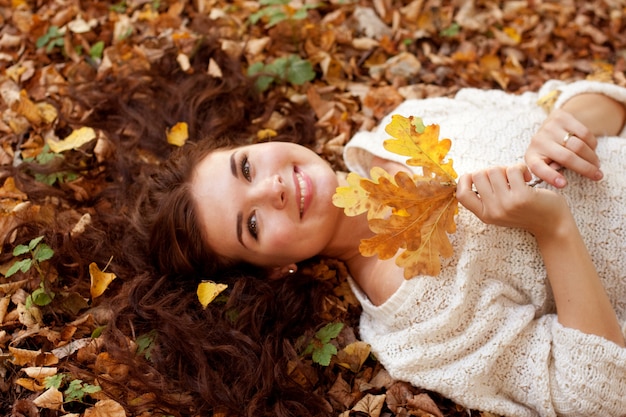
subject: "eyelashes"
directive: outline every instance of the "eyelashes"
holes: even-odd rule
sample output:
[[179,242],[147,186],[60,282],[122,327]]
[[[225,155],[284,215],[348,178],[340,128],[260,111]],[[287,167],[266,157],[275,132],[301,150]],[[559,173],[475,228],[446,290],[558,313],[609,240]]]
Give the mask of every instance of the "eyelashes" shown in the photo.
[[251,181],[250,166],[249,160],[247,155],[243,155],[241,160],[240,163],[240,170],[244,178],[249,182]]
[[256,218],[256,214],[254,211],[251,216],[248,219],[247,224],[248,230],[252,236],[255,240],[258,240],[258,227]]
[[[256,212],[253,212],[248,218],[247,223],[247,227],[250,234],[255,240],[258,240],[258,225],[256,217]],[[240,165],[240,170],[244,178],[249,182],[251,182],[251,169],[248,157],[245,153],[241,158]]]

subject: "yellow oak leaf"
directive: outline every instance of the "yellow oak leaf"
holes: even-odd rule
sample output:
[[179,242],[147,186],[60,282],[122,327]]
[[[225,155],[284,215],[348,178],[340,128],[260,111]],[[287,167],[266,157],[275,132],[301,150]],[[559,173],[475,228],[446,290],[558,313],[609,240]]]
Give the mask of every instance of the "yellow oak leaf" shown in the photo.
[[451,148],[451,139],[445,139],[439,140],[439,126],[434,124],[423,127],[423,133],[417,129],[422,127],[421,119],[412,117],[405,117],[398,115],[393,115],[390,123],[386,126],[385,131],[394,138],[384,141],[384,148],[399,155],[411,157],[406,161],[407,165],[422,167],[423,175],[429,177],[448,177],[451,181],[458,176],[452,167],[452,160],[443,161]]
[[375,199],[370,198],[369,194],[361,185],[362,182],[368,182],[375,183],[381,177],[385,178],[385,174],[390,177],[382,168],[374,168],[371,173],[372,180],[362,178],[357,173],[349,173],[347,177],[348,186],[337,187],[336,192],[333,196],[332,202],[337,207],[344,208],[344,213],[348,216],[355,216],[367,212],[368,219],[377,218],[382,217],[388,209]]
[[450,257],[454,251],[447,235],[456,232],[454,217],[458,210],[455,179],[457,175],[452,166],[452,160],[445,160],[452,143],[449,139],[439,140],[439,125],[423,126],[421,119],[394,115],[385,131],[394,137],[384,142],[384,146],[390,151],[408,157],[407,164],[423,168],[421,174],[398,173],[393,177],[380,167],[373,168],[370,173],[371,179],[362,178],[354,172],[348,175],[348,186],[338,187],[333,198],[333,205],[344,208],[345,215],[354,216],[368,212],[368,226],[376,235],[360,242],[359,251],[364,256],[378,256],[381,260],[396,257],[395,263],[404,269],[405,279],[422,274],[437,276],[441,268],[440,257]]
[[198,299],[203,307],[205,308],[222,292],[228,287],[226,284],[218,283],[211,281],[203,281],[198,285],[197,289],[197,293]]
[[91,279],[91,286],[90,290],[92,299],[94,299],[102,295],[109,285],[117,276],[113,273],[108,273],[101,271],[95,262],[92,262],[89,266],[89,271]]

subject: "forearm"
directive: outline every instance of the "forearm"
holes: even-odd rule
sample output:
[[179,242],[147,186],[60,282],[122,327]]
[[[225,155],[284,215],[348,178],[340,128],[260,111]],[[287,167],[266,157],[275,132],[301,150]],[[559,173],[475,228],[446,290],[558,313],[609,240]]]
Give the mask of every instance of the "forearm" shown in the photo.
[[558,320],[563,326],[577,329],[585,333],[598,335],[614,342],[621,346],[625,345],[624,339],[619,322],[596,270],[588,251],[571,215],[568,216],[554,233],[548,233],[544,236],[536,236],[556,302]]
[[615,135],[619,134],[622,130],[626,121],[626,107],[621,103],[605,95],[597,93],[586,93],[577,95],[565,102],[561,108],[571,114],[588,128],[594,135],[599,136]]

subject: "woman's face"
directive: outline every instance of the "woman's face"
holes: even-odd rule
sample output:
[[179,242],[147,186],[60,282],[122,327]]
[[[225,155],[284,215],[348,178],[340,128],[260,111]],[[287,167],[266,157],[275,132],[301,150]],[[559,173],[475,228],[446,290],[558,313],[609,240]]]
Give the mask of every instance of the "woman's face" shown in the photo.
[[329,164],[308,148],[290,143],[270,142],[229,149],[223,149],[212,152],[199,163],[191,182],[192,194],[197,204],[200,221],[208,237],[208,245],[221,256],[263,267],[282,267],[304,260],[321,253],[331,240],[342,212],[332,205],[332,198],[338,184],[337,177]]

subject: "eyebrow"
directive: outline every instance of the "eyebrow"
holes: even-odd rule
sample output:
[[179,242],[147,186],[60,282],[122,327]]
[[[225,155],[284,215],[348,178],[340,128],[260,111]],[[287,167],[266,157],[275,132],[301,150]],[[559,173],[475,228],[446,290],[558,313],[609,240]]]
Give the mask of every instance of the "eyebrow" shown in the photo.
[[[246,246],[243,240],[243,214],[240,210],[237,214],[236,226],[237,238],[241,245],[245,248]],[[230,155],[230,166],[232,174],[238,180],[238,172],[236,160],[236,150]]]
[[242,238],[242,232],[243,216],[242,212],[238,212],[237,217],[236,227],[237,231],[237,236],[238,240],[243,247],[245,248],[246,246]]
[[238,178],[238,172],[236,160],[235,156],[237,152],[236,151],[232,153],[230,157],[230,166],[232,174],[235,178]]

